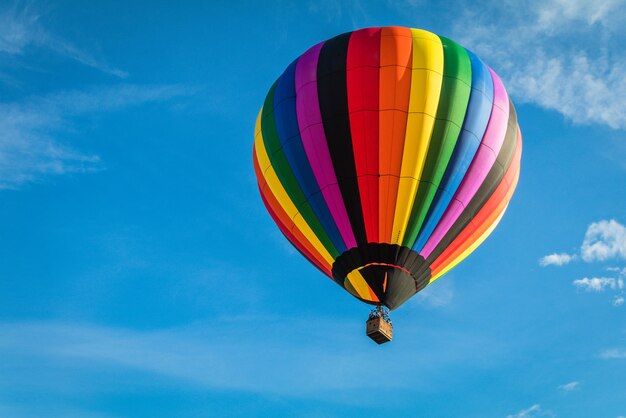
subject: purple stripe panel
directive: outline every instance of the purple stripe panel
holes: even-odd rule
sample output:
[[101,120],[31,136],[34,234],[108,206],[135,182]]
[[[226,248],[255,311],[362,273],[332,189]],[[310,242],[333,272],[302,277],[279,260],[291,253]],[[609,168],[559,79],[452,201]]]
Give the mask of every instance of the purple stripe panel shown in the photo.
[[358,246],[356,242],[342,197],[335,174],[326,139],[319,104],[317,86],[317,67],[319,55],[323,42],[311,48],[300,57],[297,64],[295,76],[297,118],[303,145],[312,170],[329,209],[335,222],[348,249]]
[[420,253],[423,257],[427,258],[451,227],[474,196],[488,174],[495,161],[504,141],[508,123],[509,113],[508,96],[501,80],[493,70],[489,68],[494,84],[494,102],[488,125],[479,147],[465,176],[455,194],[444,215]]

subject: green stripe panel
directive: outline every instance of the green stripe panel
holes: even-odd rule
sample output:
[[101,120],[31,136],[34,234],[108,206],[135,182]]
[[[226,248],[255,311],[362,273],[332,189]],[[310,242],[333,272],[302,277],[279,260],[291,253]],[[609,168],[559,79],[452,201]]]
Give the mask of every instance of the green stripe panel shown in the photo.
[[415,241],[439,186],[458,139],[466,112],[471,90],[471,64],[469,56],[465,49],[453,41],[444,37],[440,37],[443,45],[444,57],[444,73],[441,93],[434,126],[425,163],[403,242],[403,246],[412,247]]
[[337,258],[339,254],[314,212],[293,173],[282,148],[277,131],[273,111],[273,102],[276,83],[274,83],[267,95],[264,103],[261,120],[261,129],[265,145],[271,164],[284,188],[303,218],[333,258]]

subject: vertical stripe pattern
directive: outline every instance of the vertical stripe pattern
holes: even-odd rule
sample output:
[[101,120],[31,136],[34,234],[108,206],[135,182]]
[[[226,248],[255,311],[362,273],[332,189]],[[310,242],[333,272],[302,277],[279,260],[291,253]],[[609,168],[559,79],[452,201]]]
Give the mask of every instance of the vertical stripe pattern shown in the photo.
[[423,30],[400,27],[383,27],[347,32],[312,47],[290,64],[270,89],[257,119],[253,151],[253,164],[262,201],[280,231],[308,261],[359,300],[394,309],[459,263],[480,245],[498,224],[510,202],[520,174],[521,136],[515,110],[499,77],[475,55],[449,39]]

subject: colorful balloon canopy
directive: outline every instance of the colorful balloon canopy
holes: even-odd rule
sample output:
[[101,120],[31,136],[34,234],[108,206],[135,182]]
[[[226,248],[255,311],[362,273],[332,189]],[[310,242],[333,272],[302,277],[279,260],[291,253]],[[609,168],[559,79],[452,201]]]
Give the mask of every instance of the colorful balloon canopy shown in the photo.
[[506,210],[520,175],[521,137],[514,108],[499,77],[475,55],[451,40],[423,30],[400,27],[381,27],[348,32],[314,46],[291,63],[270,89],[256,122],[253,161],[264,205],[284,235],[311,263],[358,299],[395,309],[469,255],[492,232]]

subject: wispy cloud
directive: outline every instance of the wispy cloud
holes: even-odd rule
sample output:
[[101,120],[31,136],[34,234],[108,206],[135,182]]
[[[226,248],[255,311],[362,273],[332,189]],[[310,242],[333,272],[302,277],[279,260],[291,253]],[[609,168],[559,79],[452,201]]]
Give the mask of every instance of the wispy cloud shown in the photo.
[[454,298],[455,293],[453,281],[448,278],[445,280],[438,280],[433,283],[418,293],[416,295],[412,300],[415,303],[425,306],[435,308],[439,308],[447,306],[451,304]]
[[30,48],[40,48],[52,51],[58,54],[81,64],[120,78],[124,78],[128,76],[126,72],[108,64],[105,60],[97,58],[92,54],[80,48],[74,44],[55,35],[46,29],[41,21],[41,16],[30,3],[14,3],[13,5],[0,9],[0,53],[12,55],[22,55],[27,53]]
[[579,0],[555,0],[541,3],[538,13],[538,23],[541,30],[548,32],[557,32],[570,30],[569,26],[574,22],[588,26],[599,25],[612,29],[616,29],[615,25],[619,23],[620,16],[615,16],[611,14],[624,5],[624,0],[589,0],[585,1]]
[[30,6],[21,6],[14,4],[13,6],[0,10],[0,52],[11,54],[21,54],[26,46],[35,42],[34,40],[40,36],[37,32],[39,27],[39,15],[32,13]]
[[626,359],[626,350],[622,349],[612,348],[613,349],[608,349],[603,351],[600,355],[601,358],[606,359]]
[[547,410],[543,410],[539,404],[535,404],[527,408],[522,410],[514,414],[506,416],[509,418],[522,418],[543,417],[554,417],[554,415],[551,411]]
[[570,392],[576,390],[580,388],[580,383],[577,381],[574,381],[561,385],[558,386],[558,389],[565,392]]
[[552,253],[554,254],[547,255],[543,257],[539,260],[539,265],[544,266],[552,265],[561,266],[567,264],[577,256],[564,253]]
[[[498,342],[478,339],[475,333],[446,335],[423,328],[413,333],[405,327],[402,345],[393,346],[393,356],[381,355],[380,347],[368,341],[362,332],[362,325],[320,316],[306,319],[264,316],[220,317],[208,322],[181,327],[152,330],[136,330],[84,324],[45,321],[0,323],[0,357],[7,361],[0,362],[0,388],[3,392],[8,386],[40,384],[43,377],[62,367],[65,385],[77,376],[84,380],[86,372],[92,377],[103,375],[103,371],[136,372],[171,380],[177,385],[183,383],[200,387],[301,397],[330,396],[340,390],[342,395],[362,393],[367,389],[380,389],[379,382],[368,377],[378,374],[394,375],[394,379],[386,383],[386,390],[432,388],[433,379],[470,362],[475,367],[492,363],[498,356]],[[15,363],[28,364],[27,369],[9,365]],[[428,340],[433,344],[419,345],[412,342]],[[96,386],[101,379],[88,379]],[[76,388],[64,387],[70,392]]]
[[544,108],[557,111],[575,123],[600,123],[615,129],[626,129],[626,115],[623,111],[626,106],[626,54],[620,46],[624,41],[624,34],[621,28],[626,15],[626,0],[534,0],[522,7],[516,1],[506,0],[501,2],[483,2],[466,9],[456,28],[456,38],[464,45],[475,51],[503,77],[508,90],[518,101],[534,103]]
[[626,269],[617,269],[611,268],[606,270],[608,270],[618,274],[614,277],[597,277],[578,279],[572,282],[573,285],[578,288],[590,292],[600,293],[606,290],[611,290],[617,292],[613,297],[612,305],[615,307],[621,307],[624,303],[624,297],[625,287],[624,282],[626,278]]
[[91,88],[85,91],[71,91],[56,93],[41,97],[35,97],[16,102],[0,103],[0,176],[0,189],[15,189],[48,175],[93,171],[101,168],[99,156],[75,150],[64,138],[73,117],[83,115],[114,111],[150,102],[162,101],[190,93],[190,89],[182,86],[153,86],[119,85],[112,87]]
[[0,416],[15,418],[39,418],[43,417],[50,418],[115,418],[113,415],[82,409],[73,408],[69,406],[63,407],[56,407],[48,405],[43,405],[32,403],[26,406],[14,403],[8,403],[0,402]]
[[316,0],[308,2],[308,8],[309,12],[319,14],[325,17],[328,22],[339,21],[344,18],[348,18],[352,25],[353,29],[358,29],[357,21],[362,20],[366,20],[368,16],[360,1],[356,0],[339,1],[333,0]]
[[579,288],[583,289],[587,291],[597,292],[601,292],[607,289],[623,289],[623,279],[607,278],[595,278],[588,278],[578,279],[573,281],[573,285]]

